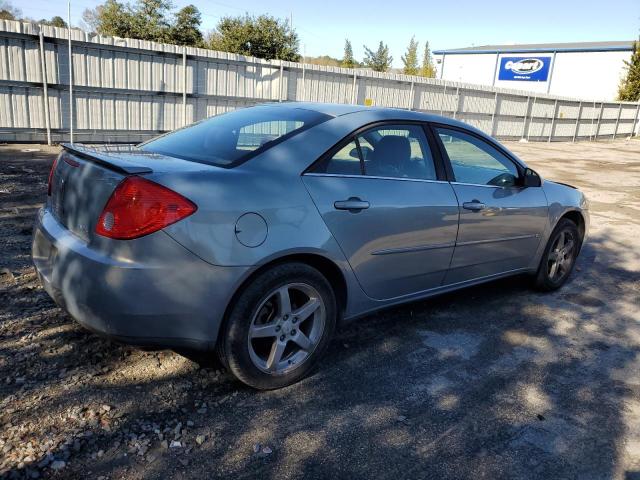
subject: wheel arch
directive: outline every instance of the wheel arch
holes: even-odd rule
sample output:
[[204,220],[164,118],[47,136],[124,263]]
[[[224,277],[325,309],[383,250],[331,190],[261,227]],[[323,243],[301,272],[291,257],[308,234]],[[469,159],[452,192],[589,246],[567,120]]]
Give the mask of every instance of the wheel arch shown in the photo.
[[579,233],[580,233],[581,239],[584,239],[585,233],[586,224],[585,219],[582,213],[578,210],[571,210],[564,213],[558,220],[558,223],[561,219],[565,218],[572,221],[577,225]]
[[[301,253],[290,253],[271,259],[263,264],[252,270],[248,276],[242,280],[235,290],[225,309],[222,324],[223,326],[243,289],[259,275],[265,271],[275,266],[287,263],[304,263],[318,270],[328,281],[331,285],[336,297],[338,312],[338,322],[340,321],[346,309],[348,296],[347,289],[347,282],[345,277],[339,266],[332,260],[318,253],[312,253],[305,252]],[[218,332],[218,340],[220,336]]]

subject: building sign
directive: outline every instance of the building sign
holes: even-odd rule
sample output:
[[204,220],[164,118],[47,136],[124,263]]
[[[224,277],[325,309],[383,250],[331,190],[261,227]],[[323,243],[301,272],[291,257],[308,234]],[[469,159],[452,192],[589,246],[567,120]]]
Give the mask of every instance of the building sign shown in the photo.
[[502,57],[500,60],[500,68],[498,78],[499,80],[516,81],[534,81],[543,82],[548,80],[550,65],[551,61],[551,57]]

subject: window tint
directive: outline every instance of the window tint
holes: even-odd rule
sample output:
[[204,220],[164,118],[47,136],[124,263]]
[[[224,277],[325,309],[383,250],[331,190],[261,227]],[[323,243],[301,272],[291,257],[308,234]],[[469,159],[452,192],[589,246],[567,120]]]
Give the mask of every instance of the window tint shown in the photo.
[[361,175],[361,164],[356,143],[354,139],[343,147],[338,150],[333,156],[322,162],[314,169],[314,172],[319,173],[350,175]]
[[504,186],[512,186],[517,183],[518,171],[514,163],[499,151],[486,142],[474,136],[459,131],[442,128],[436,128],[448,156],[457,182],[474,184]]
[[397,178],[407,178],[436,180],[437,177],[433,159],[422,127],[418,125],[385,125],[367,131],[357,137],[360,146],[363,153],[366,175]]
[[238,110],[210,118],[156,138],[141,145],[143,150],[212,165],[227,166],[250,157],[254,152],[261,151],[270,147],[286,136],[291,136],[305,128],[322,122],[331,117],[321,113],[303,109],[262,106]]

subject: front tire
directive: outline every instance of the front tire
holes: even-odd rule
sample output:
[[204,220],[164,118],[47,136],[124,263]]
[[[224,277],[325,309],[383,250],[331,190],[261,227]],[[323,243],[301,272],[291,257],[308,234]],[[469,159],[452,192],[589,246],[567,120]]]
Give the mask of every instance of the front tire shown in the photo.
[[544,252],[537,272],[534,279],[534,287],[539,290],[544,291],[552,291],[558,289],[567,281],[574,266],[576,259],[581,247],[582,240],[577,225],[569,219],[563,218],[557,224],[550,237]]
[[318,363],[329,343],[335,329],[337,313],[335,294],[326,278],[317,269],[302,263],[289,263],[276,266],[259,274],[241,293],[234,304],[228,317],[219,342],[218,351],[222,361],[239,380],[255,389],[266,390],[281,388],[292,384],[307,376]]

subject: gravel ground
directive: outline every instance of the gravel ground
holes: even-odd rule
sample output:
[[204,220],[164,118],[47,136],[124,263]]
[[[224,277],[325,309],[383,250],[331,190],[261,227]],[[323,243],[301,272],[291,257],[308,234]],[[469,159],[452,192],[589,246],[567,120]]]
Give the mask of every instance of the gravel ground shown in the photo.
[[300,383],[280,391],[260,393],[244,387],[214,365],[205,368],[171,351],[147,352],[112,343],[80,328],[48,298],[37,282],[29,257],[33,218],[46,193],[46,177],[56,149],[38,146],[39,152],[21,152],[30,146],[0,146],[0,478],[87,478],[333,478],[640,478],[640,141],[622,141],[611,143],[544,144],[533,143],[509,145],[544,176],[580,186],[592,200],[592,231],[570,283],[551,295],[532,292],[523,278],[509,279],[374,314],[341,329],[318,373]]

